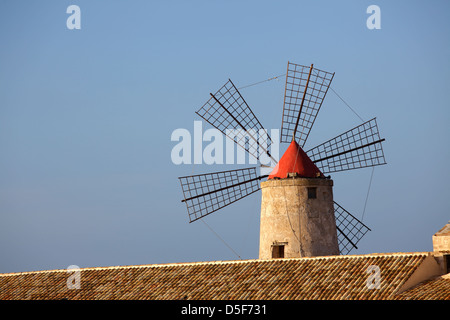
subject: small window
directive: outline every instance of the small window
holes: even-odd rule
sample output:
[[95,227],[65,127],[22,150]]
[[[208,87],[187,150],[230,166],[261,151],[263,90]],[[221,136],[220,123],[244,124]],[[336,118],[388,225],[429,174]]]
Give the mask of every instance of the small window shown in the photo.
[[315,187],[307,187],[308,197],[308,199],[316,199],[317,195],[317,188]]
[[444,254],[445,265],[446,269],[446,273],[450,273],[450,254],[446,254],[445,256]]
[[273,245],[272,248],[272,258],[276,259],[277,258],[284,258],[284,245]]

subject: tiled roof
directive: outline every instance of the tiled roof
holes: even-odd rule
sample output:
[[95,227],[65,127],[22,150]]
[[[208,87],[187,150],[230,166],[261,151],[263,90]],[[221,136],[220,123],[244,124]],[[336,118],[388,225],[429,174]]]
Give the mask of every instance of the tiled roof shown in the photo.
[[[429,253],[396,253],[394,254],[378,254],[287,259],[228,261],[114,267],[80,269],[80,289],[67,289],[67,280],[74,273],[66,270],[42,271],[6,274],[0,274],[0,299],[155,299],[159,300],[168,299],[246,300],[255,299],[266,300],[277,299],[394,299],[396,291],[411,275],[424,260]],[[369,266],[379,266],[381,281],[380,289],[369,289],[367,285],[371,275],[368,271]]]
[[396,299],[407,300],[450,300],[450,274],[446,274],[423,282],[408,290],[396,296]]
[[435,236],[449,236],[450,234],[450,221],[436,233]]

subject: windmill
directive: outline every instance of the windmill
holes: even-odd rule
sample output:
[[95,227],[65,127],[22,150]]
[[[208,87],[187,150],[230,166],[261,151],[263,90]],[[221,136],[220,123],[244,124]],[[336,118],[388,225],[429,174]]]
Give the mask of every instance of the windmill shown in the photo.
[[260,258],[270,258],[341,254],[348,254],[369,230],[371,229],[333,200],[332,191],[333,181],[325,174],[386,164],[382,144],[375,117],[305,152],[303,149],[334,76],[332,73],[315,68],[313,64],[306,66],[288,62],[287,67],[280,142],[290,144],[278,163],[269,152],[270,146],[273,142],[232,81],[228,80],[216,93],[210,93],[210,99],[195,113],[198,115],[258,160],[262,155],[277,165],[269,175],[258,175],[256,167],[246,168],[179,177],[190,223],[198,220],[262,189],[260,244]]

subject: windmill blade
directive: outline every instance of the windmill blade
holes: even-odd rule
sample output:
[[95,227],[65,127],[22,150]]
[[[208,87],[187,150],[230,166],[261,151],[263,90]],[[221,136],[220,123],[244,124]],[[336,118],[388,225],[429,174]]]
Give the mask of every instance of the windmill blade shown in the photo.
[[308,137],[329,87],[335,74],[314,68],[312,64],[309,67],[288,62],[286,77],[285,91],[283,111],[280,141],[288,143],[295,139],[300,146],[303,147]]
[[348,131],[313,148],[306,152],[310,158],[323,173],[328,173],[361,168],[386,164],[382,147],[382,143],[386,139],[380,139],[376,118],[374,118]]
[[259,190],[259,180],[268,176],[257,176],[256,171],[256,167],[225,171],[183,177],[179,177],[184,197],[182,201],[186,203],[188,213],[190,222],[197,220],[237,201]]
[[338,204],[334,202],[336,224],[340,254],[344,255],[349,253],[354,248],[358,249],[356,245],[367,232],[372,230],[365,225],[355,217]]
[[241,147],[258,160],[261,154],[267,154],[273,161],[277,162],[268,151],[272,142],[270,137],[264,129],[231,80],[230,79],[214,94],[210,93],[211,97],[196,113],[197,114]]

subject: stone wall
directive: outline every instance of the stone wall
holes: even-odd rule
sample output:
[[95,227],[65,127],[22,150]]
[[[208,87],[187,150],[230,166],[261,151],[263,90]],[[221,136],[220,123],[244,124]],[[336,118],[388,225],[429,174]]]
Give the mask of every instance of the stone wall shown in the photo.
[[[338,255],[339,251],[334,211],[333,193],[332,191],[333,181],[329,179],[315,178],[297,178],[271,179],[261,183],[262,194],[260,232],[260,246],[259,259],[272,259],[272,247],[279,245],[284,246],[284,258]],[[316,188],[316,199],[308,199],[308,188]]]
[[450,254],[450,221],[432,237],[433,245],[433,251],[436,253],[445,253]]
[[434,234],[432,238],[433,246],[433,253],[436,260],[439,264],[441,266],[442,274],[450,273],[450,220],[446,225],[435,234]]

